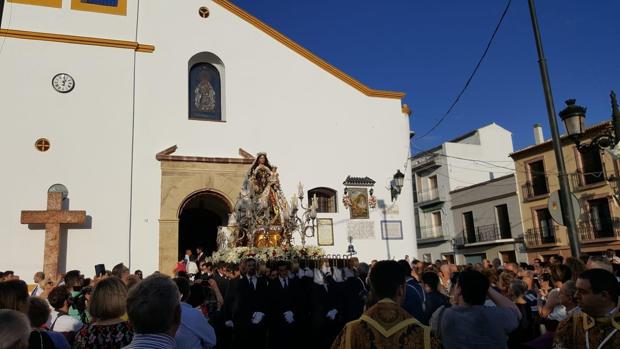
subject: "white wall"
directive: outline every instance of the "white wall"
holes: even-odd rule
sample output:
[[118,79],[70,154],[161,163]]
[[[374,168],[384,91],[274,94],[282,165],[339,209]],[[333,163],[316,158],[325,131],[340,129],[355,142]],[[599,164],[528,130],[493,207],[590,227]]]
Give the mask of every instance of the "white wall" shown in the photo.
[[[386,217],[403,221],[404,239],[387,243],[381,237],[379,221],[383,217],[379,208],[371,212],[376,239],[353,241],[361,259],[400,258],[406,254],[415,255],[416,246],[410,168],[406,169],[409,149],[409,119],[401,113],[400,100],[366,96],[211,1],[141,1],[137,35],[136,30],[137,1],[129,0],[127,17],[70,10],[70,1],[65,0],[63,9],[14,4],[5,5],[3,28],[128,40],[157,46],[154,53],[136,53],[131,50],[6,38],[0,38],[0,97],[0,113],[5,127],[0,128],[0,145],[7,150],[0,178],[6,185],[5,198],[0,204],[0,238],[3,242],[0,269],[12,269],[26,277],[40,269],[43,257],[43,230],[32,230],[19,223],[20,210],[45,209],[46,189],[54,183],[64,183],[69,189],[70,209],[85,209],[92,218],[92,228],[68,231],[67,267],[81,269],[88,274],[95,263],[104,263],[110,267],[121,261],[128,262],[131,248],[131,268],[150,272],[158,268],[158,254],[161,172],[155,153],[176,144],[178,155],[238,157],[238,147],[251,152],[267,151],[272,163],[278,166],[285,195],[290,198],[300,180],[307,190],[316,187],[329,187],[338,191],[338,213],[318,215],[333,218],[336,247],[325,249],[329,253],[345,253],[348,244],[345,226],[350,213],[342,206],[343,181],[348,175],[368,176],[377,181],[374,189],[377,199],[390,203],[389,182],[398,168],[406,174],[405,185],[396,203],[399,214]],[[206,51],[216,54],[225,65],[225,122],[187,120],[187,78],[188,60],[197,53]],[[51,88],[51,77],[58,72],[70,73],[76,80],[75,91],[61,95]],[[38,137],[49,137],[53,148],[44,154],[37,151],[32,146]],[[197,16],[197,7],[209,6],[212,15],[206,20]],[[135,126],[132,167],[132,121]],[[134,57],[135,61],[135,121],[134,116]]]
[[[442,165],[432,171],[420,173],[422,177],[422,182],[426,181],[428,176],[437,175],[439,195],[445,202],[441,209],[444,235],[448,237],[453,237],[460,232],[454,227],[455,218],[451,209],[452,203],[450,191],[490,180],[492,175],[494,179],[514,172],[514,164],[508,156],[513,150],[511,132],[494,123],[477,129],[476,133],[466,138],[451,142],[445,142],[435,151],[438,155],[434,161]],[[441,253],[452,252],[452,246],[450,241],[439,245],[424,244],[419,249],[419,259],[425,253],[431,253],[433,260],[440,258]],[[418,207],[418,213],[420,217],[420,223],[423,227],[430,218],[430,212],[424,213]],[[468,159],[481,160],[475,162]]]
[[[47,189],[54,183],[63,183],[69,190],[70,209],[83,210],[92,218],[92,227],[85,229],[69,229],[66,262],[69,268],[78,267],[90,273],[94,264],[101,263],[111,266],[128,258],[129,248],[126,236],[129,222],[129,191],[132,85],[133,52],[118,49],[6,38],[0,57],[0,113],[3,125],[0,129],[0,146],[4,151],[0,180],[4,185],[4,200],[0,201],[0,270],[12,269],[29,280],[33,272],[41,269],[43,259],[44,229],[32,230],[20,223],[20,210],[46,210]],[[59,72],[69,73],[75,80],[75,87],[72,93],[61,94],[52,89],[51,78]],[[51,149],[43,154],[34,148],[35,140],[45,136],[51,143]]]
[[[508,156],[513,150],[511,133],[495,124],[492,124],[478,129],[480,144],[444,143],[445,152],[449,169],[449,176],[450,190],[454,190],[474,184],[490,180],[492,175],[494,179],[514,172],[514,164]],[[481,161],[475,162],[462,159],[475,159]]]
[[[113,15],[85,11],[71,10],[71,0],[62,0],[62,8],[57,8],[8,2],[5,0],[4,13],[2,17],[2,29],[9,29],[81,36],[131,41],[135,40],[137,8],[138,0],[127,0],[127,16]],[[149,0],[153,2],[162,0]]]
[[[290,198],[300,180],[308,190],[314,187],[329,187],[338,191],[338,200],[342,198],[343,182],[347,175],[368,176],[376,180],[375,196],[390,203],[388,184],[393,174],[407,162],[409,129],[408,120],[401,112],[400,100],[368,97],[216,4],[207,2],[211,15],[206,21],[194,14],[198,5],[205,5],[203,1],[168,2],[150,1],[141,3],[139,41],[153,43],[157,46],[155,55],[138,55],[137,83],[136,128],[133,235],[134,266],[146,269],[157,265],[157,240],[159,209],[159,192],[152,189],[159,186],[160,170],[154,154],[176,143],[180,155],[237,157],[238,147],[253,153],[266,151],[272,163],[278,166],[284,193]],[[225,65],[226,122],[187,120],[187,62],[194,54],[207,51],[217,55]],[[412,254],[415,247],[415,236],[412,215],[411,178],[407,175],[406,184],[398,201],[405,237],[404,241],[390,242],[391,257]],[[378,241],[353,241],[362,259],[387,257],[387,248],[383,240],[380,245],[379,209],[371,213]],[[326,248],[327,253],[345,253],[347,245],[346,226],[349,214],[340,201],[337,214],[322,214],[318,217],[333,217],[336,248]],[[167,17],[176,26],[161,26],[161,17]]]

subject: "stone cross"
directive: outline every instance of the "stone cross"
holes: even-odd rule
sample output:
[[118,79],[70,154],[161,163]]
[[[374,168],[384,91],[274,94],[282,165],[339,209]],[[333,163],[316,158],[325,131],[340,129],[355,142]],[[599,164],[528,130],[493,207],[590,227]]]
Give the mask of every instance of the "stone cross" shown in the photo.
[[62,210],[63,193],[59,192],[52,192],[48,194],[47,211],[21,211],[21,224],[45,224],[45,239],[43,272],[47,275],[58,275],[58,270],[60,246],[60,224],[84,224],[86,217],[86,211],[76,211]]

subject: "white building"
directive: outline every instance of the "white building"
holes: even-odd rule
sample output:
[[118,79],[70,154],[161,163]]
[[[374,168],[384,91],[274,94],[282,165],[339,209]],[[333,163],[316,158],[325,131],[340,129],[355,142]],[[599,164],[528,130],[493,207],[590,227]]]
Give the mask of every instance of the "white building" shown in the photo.
[[429,262],[444,258],[455,263],[454,255],[455,239],[461,234],[455,230],[450,192],[454,190],[514,173],[514,165],[507,156],[513,151],[511,132],[494,123],[465,134],[431,149],[419,153],[411,158],[414,183],[415,219],[418,247],[418,258]]
[[[133,0],[6,0],[0,28],[0,113],[2,120],[0,143],[5,152],[0,178],[5,184],[4,199],[0,204],[0,270],[11,269],[24,276],[41,269],[44,244],[44,227],[19,223],[21,210],[45,210],[48,187],[59,182],[70,191],[64,205],[73,210],[86,210],[87,222],[79,226],[64,225],[61,237],[60,271],[77,267],[89,275],[94,264],[105,263],[108,268],[122,260],[133,269],[171,271],[182,249],[198,243],[213,247],[216,225],[225,224],[252,159],[259,152],[267,152],[271,163],[278,166],[282,187],[288,198],[297,192],[297,182],[302,182],[308,192],[324,197],[319,218],[327,219],[322,242],[329,242],[329,225],[333,227],[333,245],[323,246],[327,253],[346,253],[350,234],[361,261],[416,254],[411,172],[407,167],[409,150],[409,109],[401,104],[402,93],[371,89],[319,58],[226,0],[143,1]],[[343,182],[348,176],[373,178],[375,197],[388,203],[387,210],[371,209],[367,218],[353,219],[342,203]],[[407,174],[403,191],[393,204],[386,188],[397,169]],[[398,225],[402,226],[401,240],[382,240],[380,220],[396,221],[389,230],[392,237],[399,238]],[[317,236],[307,241],[317,245]]]
[[510,174],[450,192],[451,208],[456,236],[456,260],[458,264],[479,263],[486,259],[490,260],[499,259],[503,262],[526,262],[527,258],[522,239],[524,235],[520,202],[514,174]]

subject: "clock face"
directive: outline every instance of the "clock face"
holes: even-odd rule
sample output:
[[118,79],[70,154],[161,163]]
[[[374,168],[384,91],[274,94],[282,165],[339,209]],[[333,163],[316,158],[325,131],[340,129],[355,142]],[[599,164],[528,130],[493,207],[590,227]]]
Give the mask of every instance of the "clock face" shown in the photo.
[[67,93],[73,90],[75,83],[74,79],[68,74],[64,73],[60,73],[56,75],[55,75],[52,80],[52,85],[54,89],[58,92],[63,93]]

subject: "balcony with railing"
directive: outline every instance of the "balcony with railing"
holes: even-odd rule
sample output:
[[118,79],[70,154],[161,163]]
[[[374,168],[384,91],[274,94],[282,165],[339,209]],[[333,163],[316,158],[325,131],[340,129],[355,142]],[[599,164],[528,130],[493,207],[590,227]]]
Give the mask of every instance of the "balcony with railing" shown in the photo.
[[433,188],[426,190],[417,192],[417,196],[416,197],[417,199],[416,204],[421,205],[432,203],[439,201],[439,192],[438,188]]
[[441,226],[428,226],[426,227],[420,227],[420,233],[418,239],[418,243],[431,242],[435,242],[449,239],[445,235]]
[[510,231],[501,231],[500,227],[496,224],[491,224],[487,225],[477,226],[473,232],[462,231],[463,243],[464,245],[468,244],[490,242],[501,240],[510,239],[512,238]]
[[547,196],[549,192],[547,184],[546,175],[543,181],[542,177],[538,180],[534,181],[529,181],[522,185],[522,193],[524,201],[528,201],[533,200]]
[[525,232],[524,237],[525,244],[529,248],[533,248],[551,245],[557,245],[561,244],[560,234],[560,230],[558,226],[552,225],[546,227],[529,229]]
[[579,228],[578,228],[581,241],[584,243],[600,242],[601,239],[606,240],[615,240],[620,239],[620,219],[615,217],[610,220],[602,222],[595,224],[589,222],[584,224],[584,223],[579,224]]
[[604,171],[596,172],[591,172],[585,173],[582,171],[578,171],[577,173],[573,173],[570,175],[572,184],[575,190],[585,189],[599,186],[607,184],[606,177]]

